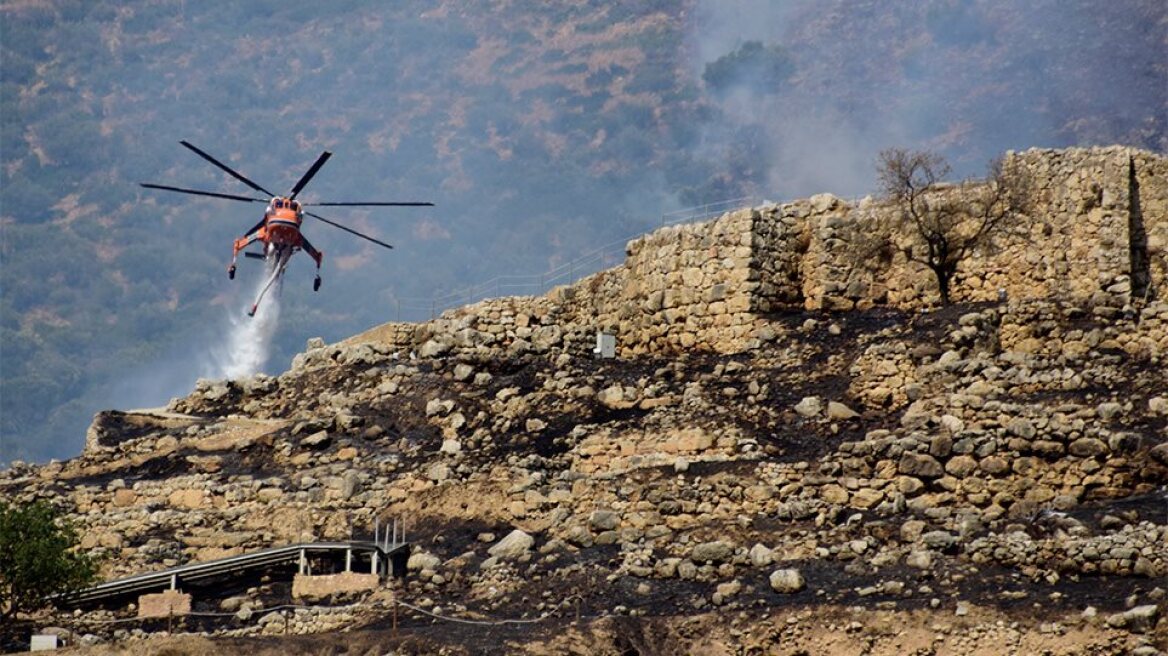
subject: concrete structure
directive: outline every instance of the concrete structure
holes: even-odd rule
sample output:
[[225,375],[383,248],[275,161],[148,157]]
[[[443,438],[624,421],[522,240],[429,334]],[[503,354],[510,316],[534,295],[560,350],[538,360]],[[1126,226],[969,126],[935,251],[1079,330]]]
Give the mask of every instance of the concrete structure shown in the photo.
[[[373,577],[397,572],[395,562],[408,556],[409,545],[404,540],[398,543],[396,533],[392,542],[387,535],[385,541],[325,542],[292,544],[210,561],[198,562],[155,572],[150,572],[103,583],[69,596],[66,602],[77,605],[122,597],[130,594],[168,588],[171,593],[177,592],[180,582],[195,582],[283,565],[297,564],[300,574],[311,574],[308,565],[308,557],[312,554],[344,554],[347,570],[352,569],[355,554],[368,556]],[[150,600],[151,604],[164,602]]]
[[302,599],[320,599],[334,594],[353,593],[377,589],[380,585],[380,576],[375,573],[359,573],[348,571],[340,573],[323,575],[297,574],[293,579],[292,597]]
[[60,645],[58,636],[54,634],[35,634],[30,636],[30,652],[57,650]]
[[191,610],[192,595],[176,590],[167,590],[160,593],[156,593],[140,595],[138,601],[138,618],[162,618],[189,614]]

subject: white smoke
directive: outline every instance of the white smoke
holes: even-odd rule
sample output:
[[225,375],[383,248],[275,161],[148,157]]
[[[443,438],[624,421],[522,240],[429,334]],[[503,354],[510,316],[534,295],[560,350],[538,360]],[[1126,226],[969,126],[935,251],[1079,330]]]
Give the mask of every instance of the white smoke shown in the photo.
[[[249,317],[243,307],[233,310],[229,317],[230,325],[226,341],[212,347],[208,361],[203,368],[203,377],[215,379],[237,379],[261,372],[269,357],[280,314],[280,294],[283,280],[278,280],[260,304],[254,317]],[[258,295],[273,272],[269,267],[258,280],[252,294],[253,298]]]

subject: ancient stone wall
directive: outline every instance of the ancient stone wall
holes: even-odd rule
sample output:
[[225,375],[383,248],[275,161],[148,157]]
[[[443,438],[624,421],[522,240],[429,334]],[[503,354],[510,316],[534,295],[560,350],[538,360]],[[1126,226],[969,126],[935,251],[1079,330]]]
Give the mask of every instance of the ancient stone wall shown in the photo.
[[[959,268],[952,295],[955,301],[993,300],[1003,291],[1010,298],[1028,299],[1063,298],[1098,304],[1123,306],[1136,291],[1166,298],[1150,280],[1133,281],[1133,215],[1143,229],[1160,238],[1163,234],[1164,214],[1139,210],[1144,203],[1159,208],[1168,198],[1163,175],[1164,158],[1121,147],[1091,149],[1033,150],[1007,156],[1007,165],[1017,165],[1029,172],[1034,185],[1034,207],[1010,229],[1002,232],[984,252],[974,252]],[[884,274],[877,277],[887,289],[887,303],[910,308],[935,301],[937,293],[932,274],[919,265],[911,264],[898,249]],[[1139,257],[1144,257],[1146,239],[1134,240]],[[1132,180],[1146,180],[1134,198]],[[1163,259],[1160,255],[1157,276],[1163,281]],[[879,206],[875,211],[889,211]]]
[[695,348],[718,350],[741,348],[753,330],[752,300],[759,288],[757,273],[753,270],[755,210],[747,209],[729,213],[712,222],[667,227],[628,243],[626,263],[613,272],[603,272],[576,285],[569,299],[576,320],[590,320],[599,328],[616,333],[619,353],[628,354]]
[[807,248],[801,260],[800,276],[804,306],[808,309],[849,310],[873,295],[874,281],[867,255],[858,253],[851,242],[857,229],[865,223],[867,205],[862,208],[851,205],[831,195],[821,194],[812,198],[806,218]]
[[488,299],[444,312],[440,317],[424,323],[390,322],[348,339],[348,343],[375,343],[391,352],[396,351],[430,357],[454,350],[470,354],[479,349],[544,350],[563,341],[564,307],[560,301],[563,294],[562,288],[542,297],[507,297]]
[[[742,350],[752,335],[760,302],[760,271],[791,281],[797,272],[793,257],[772,258],[769,249],[760,249],[755,228],[762,214],[756,209],[744,209],[705,223],[671,226],[628,242],[625,264],[593,275],[537,298],[519,297],[492,299],[446,312],[439,318],[421,325],[389,323],[350,339],[349,343],[376,343],[391,350],[409,350],[428,357],[453,350],[465,353],[479,348],[542,351],[559,344],[590,350],[598,330],[617,334],[617,348],[622,355],[693,348],[721,351]],[[791,296],[790,283],[780,292],[769,282],[767,296],[788,300]],[[786,243],[782,238],[767,236],[768,243]],[[789,216],[784,224],[795,230],[795,221]],[[754,256],[766,252],[766,259]]]
[[[751,345],[766,314],[784,308],[844,310],[882,304],[911,308],[937,303],[938,294],[932,273],[906,256],[914,239],[905,233],[890,247],[864,252],[856,244],[871,225],[890,221],[895,208],[869,198],[854,204],[824,193],[806,200],[734,211],[710,222],[667,227],[628,243],[625,263],[542,296],[492,299],[444,313],[440,318],[423,324],[389,323],[348,341],[374,343],[382,348],[433,357],[452,350],[466,354],[479,350],[543,351],[561,345],[586,353],[599,329],[616,335],[618,352],[624,356],[695,348],[723,352],[740,351]],[[1016,165],[1033,179],[1032,211],[998,235],[990,246],[961,262],[952,291],[953,301],[992,301],[1004,293],[1010,299],[1066,299],[1096,306],[1121,307],[1134,298],[1168,300],[1168,158],[1124,147],[1085,149],[1037,149],[1007,154],[1007,170]],[[943,193],[962,193],[957,186]]]
[[1137,244],[1142,239],[1146,249],[1147,261],[1147,287],[1142,291],[1138,289],[1132,291],[1138,296],[1156,297],[1162,300],[1168,300],[1168,158],[1143,151],[1133,151],[1132,156],[1132,175],[1129,184],[1133,187],[1131,213],[1133,220],[1133,239]]
[[753,254],[751,265],[759,282],[757,289],[752,296],[751,312],[763,314],[802,303],[803,295],[801,271],[803,267],[802,259],[807,250],[810,239],[806,218],[814,206],[814,201],[803,200],[781,205],[767,205],[755,211],[752,242]]

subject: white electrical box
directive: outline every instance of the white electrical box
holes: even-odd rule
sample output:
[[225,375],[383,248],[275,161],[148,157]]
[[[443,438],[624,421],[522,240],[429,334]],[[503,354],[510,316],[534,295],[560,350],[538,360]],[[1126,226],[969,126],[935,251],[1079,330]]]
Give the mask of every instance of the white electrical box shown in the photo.
[[598,330],[596,337],[596,345],[593,351],[596,356],[600,358],[610,359],[615,357],[615,353],[616,339],[614,335],[608,334]]
[[33,634],[30,639],[30,651],[34,652],[39,651],[48,651],[58,649],[59,643],[57,634]]

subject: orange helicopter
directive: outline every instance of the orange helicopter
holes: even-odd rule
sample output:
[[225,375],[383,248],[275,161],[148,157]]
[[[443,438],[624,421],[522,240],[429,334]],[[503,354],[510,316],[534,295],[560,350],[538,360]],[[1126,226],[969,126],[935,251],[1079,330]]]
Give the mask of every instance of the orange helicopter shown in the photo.
[[[266,199],[140,182],[141,187],[247,202],[267,203],[263,218],[240,238],[234,241],[232,259],[228,269],[228,277],[234,280],[238,255],[242,251],[246,257],[266,260],[271,275],[248,312],[249,316],[254,316],[264,296],[274,283],[281,279],[291,255],[303,249],[316,263],[317,272],[312,289],[317,292],[321,286],[320,269],[324,254],[306,239],[301,231],[302,220],[306,215],[379,245],[391,249],[391,245],[306,210],[305,206],[398,206],[411,207],[434,206],[429,202],[330,202],[302,203],[295,198],[332,155],[327,150],[322,153],[286,196],[279,196],[265,189],[243,175],[187,141],[183,140],[182,145],[254,190],[267,195]],[[264,245],[262,254],[243,250],[257,241]]]

